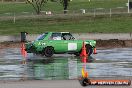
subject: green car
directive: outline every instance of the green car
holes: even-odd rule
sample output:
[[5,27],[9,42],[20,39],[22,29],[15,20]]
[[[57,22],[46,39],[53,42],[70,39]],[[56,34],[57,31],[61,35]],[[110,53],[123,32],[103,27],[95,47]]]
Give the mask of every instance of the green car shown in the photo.
[[[83,40],[77,40],[68,32],[48,32],[43,34],[39,36],[38,37],[38,38],[32,42],[31,42],[24,44],[26,45],[26,49],[25,49],[28,53],[32,53],[44,55],[47,57],[51,57],[54,54],[64,54],[62,53],[75,54],[77,56],[79,56],[81,52],[83,43]],[[93,49],[95,48],[96,42],[97,41],[91,40],[85,40],[86,52],[89,56],[93,53]]]

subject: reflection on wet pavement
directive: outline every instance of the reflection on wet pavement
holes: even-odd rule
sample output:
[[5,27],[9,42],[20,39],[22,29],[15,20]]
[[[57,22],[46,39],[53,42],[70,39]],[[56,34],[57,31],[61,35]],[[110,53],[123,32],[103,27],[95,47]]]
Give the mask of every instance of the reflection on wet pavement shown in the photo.
[[[20,53],[20,49],[16,48],[11,48],[13,49],[1,49],[0,52],[0,80],[7,80],[11,79],[11,80],[30,79],[39,79],[43,80],[52,79],[77,79],[81,74],[81,69],[84,64],[81,58],[80,57],[76,57],[73,55],[64,54],[60,55],[54,55],[53,57],[49,58],[44,57],[31,54],[28,54],[27,61],[27,63],[26,64],[22,64],[23,60],[23,58],[21,54]],[[88,71],[89,75],[89,77],[106,77],[132,76],[132,48],[117,48],[115,49],[111,49],[97,50],[98,54],[92,56],[87,58],[86,69]]]

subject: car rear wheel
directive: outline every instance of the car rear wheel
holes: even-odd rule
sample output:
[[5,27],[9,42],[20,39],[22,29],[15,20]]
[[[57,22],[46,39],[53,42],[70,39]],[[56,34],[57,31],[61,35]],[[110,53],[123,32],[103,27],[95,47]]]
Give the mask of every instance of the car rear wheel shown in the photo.
[[91,45],[86,45],[86,52],[88,55],[89,57],[93,52],[93,50]]
[[[86,47],[86,52],[88,55],[89,57],[93,52],[92,47],[93,46],[89,45],[84,46]],[[75,54],[73,55],[79,56],[82,50],[80,50],[80,52],[73,53]]]
[[42,55],[45,55],[47,57],[51,57],[54,53],[54,48],[52,47],[47,47],[45,48],[44,49]]

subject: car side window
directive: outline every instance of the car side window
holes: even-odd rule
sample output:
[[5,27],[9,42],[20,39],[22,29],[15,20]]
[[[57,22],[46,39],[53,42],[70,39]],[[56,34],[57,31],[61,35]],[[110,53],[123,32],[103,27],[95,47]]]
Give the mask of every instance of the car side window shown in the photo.
[[65,40],[74,40],[75,38],[69,33],[65,33],[63,34],[62,35],[62,39]]
[[61,33],[52,33],[51,38],[53,40],[61,40]]

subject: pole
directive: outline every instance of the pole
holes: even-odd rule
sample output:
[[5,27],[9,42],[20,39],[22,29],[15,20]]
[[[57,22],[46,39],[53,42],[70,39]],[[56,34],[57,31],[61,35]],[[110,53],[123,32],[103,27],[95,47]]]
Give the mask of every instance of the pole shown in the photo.
[[16,20],[15,13],[14,14],[13,21],[15,25]]
[[129,6],[129,1],[131,0],[128,0],[128,13],[130,13]]
[[112,16],[112,12],[110,7],[110,18]]
[[94,17],[96,17],[96,10],[94,8]]

